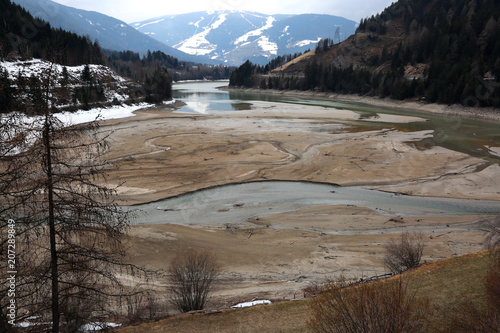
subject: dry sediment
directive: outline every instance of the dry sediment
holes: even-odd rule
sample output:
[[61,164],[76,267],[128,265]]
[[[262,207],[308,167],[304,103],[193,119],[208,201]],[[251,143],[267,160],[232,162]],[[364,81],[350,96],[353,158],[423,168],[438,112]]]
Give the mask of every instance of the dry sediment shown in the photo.
[[[393,129],[372,130],[358,127],[354,121],[360,116],[350,111],[338,111],[312,106],[256,103],[251,111],[230,113],[223,115],[190,115],[173,113],[166,109],[138,111],[136,117],[106,121],[101,128],[105,132],[112,131],[107,159],[114,162],[115,168],[109,170],[110,184],[124,184],[120,190],[123,204],[144,203],[212,186],[263,180],[301,180],[380,189],[401,193],[431,196],[500,200],[500,185],[498,164],[483,168],[484,160],[439,147],[421,150],[410,143],[429,136],[429,132],[404,132]],[[419,226],[427,226],[425,260],[433,260],[482,249],[483,233],[473,224],[486,217],[470,216],[434,217],[418,216],[392,220],[367,209],[343,206],[320,206],[282,214],[259,216],[254,228],[233,230],[219,227],[199,228],[171,224],[132,226],[128,240],[131,261],[156,268],[165,268],[173,254],[190,247],[202,247],[214,250],[223,262],[225,286],[218,291],[216,299],[220,303],[236,301],[257,295],[270,298],[299,297],[300,290],[309,284],[343,272],[355,276],[385,273],[382,261],[385,244],[401,230]],[[356,235],[324,235],[320,230],[360,230]],[[391,116],[391,122],[419,121],[415,118]],[[281,226],[280,230],[266,228],[267,224]],[[232,221],[225,221],[221,211],[221,226]],[[320,232],[302,231],[307,226]],[[368,230],[380,230],[375,233],[362,233]]]

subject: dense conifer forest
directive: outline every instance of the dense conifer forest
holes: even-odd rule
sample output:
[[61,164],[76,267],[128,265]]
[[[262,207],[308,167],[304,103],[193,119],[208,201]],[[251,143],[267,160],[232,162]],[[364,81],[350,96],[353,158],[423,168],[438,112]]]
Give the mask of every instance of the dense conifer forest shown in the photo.
[[33,18],[25,9],[18,5],[11,3],[10,0],[0,0],[0,58],[8,60],[13,59],[27,59],[36,58],[49,60],[67,66],[73,66],[87,64],[105,64],[106,59],[97,41],[90,41],[87,37],[83,37],[76,34],[59,29],[54,29],[46,22],[37,18]]
[[[323,43],[316,48],[315,55],[281,72],[268,72],[266,76],[257,76],[259,67],[246,63],[235,73],[231,84],[237,86],[250,86],[262,88],[314,90],[388,97],[399,99],[417,98],[431,102],[448,104],[459,103],[469,106],[500,106],[500,0],[400,0],[379,14],[362,20],[355,35],[341,44]],[[252,66],[252,77],[247,75]]]
[[147,54],[141,57],[140,54],[130,51],[105,51],[108,61],[108,65],[119,74],[122,76],[127,77],[140,81],[144,81],[146,75],[154,71],[157,67],[166,68],[169,75],[173,81],[192,80],[216,80],[229,79],[231,72],[236,68],[224,66],[215,66],[198,64],[182,61],[172,56],[166,54],[160,51],[148,51]]

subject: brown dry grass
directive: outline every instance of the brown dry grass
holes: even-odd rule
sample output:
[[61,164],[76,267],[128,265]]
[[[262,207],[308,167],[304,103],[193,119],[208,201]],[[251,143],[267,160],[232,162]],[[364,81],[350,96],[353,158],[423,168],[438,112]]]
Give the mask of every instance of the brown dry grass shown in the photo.
[[116,331],[120,333],[131,333],[148,332],[155,333],[178,332],[190,332],[194,333],[209,332],[229,332],[233,333],[244,332],[309,332],[306,322],[310,314],[309,303],[308,299],[302,301],[286,302],[278,303],[271,305],[263,305],[250,308],[225,310],[219,313],[209,315],[201,314],[186,314],[177,316],[157,322],[140,325],[141,326],[123,328]]
[[[442,331],[446,327],[461,303],[465,301],[471,301],[478,305],[486,303],[486,295],[483,280],[491,262],[490,252],[484,251],[448,259],[428,264],[407,273],[411,275],[411,288],[418,288],[417,297],[430,299],[433,315],[429,322],[430,332]],[[244,309],[229,309],[212,315],[200,314],[191,315],[187,314],[177,316],[154,323],[149,323],[134,327],[119,328],[116,333],[165,332],[294,332],[310,332],[306,321],[311,318],[310,300],[284,302]]]

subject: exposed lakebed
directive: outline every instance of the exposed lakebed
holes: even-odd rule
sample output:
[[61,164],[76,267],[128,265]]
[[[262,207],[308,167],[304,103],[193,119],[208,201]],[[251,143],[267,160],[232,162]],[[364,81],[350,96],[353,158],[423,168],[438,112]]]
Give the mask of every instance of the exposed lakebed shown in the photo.
[[[400,110],[357,103],[307,99],[289,98],[259,94],[219,91],[218,87],[225,86],[224,82],[181,84],[174,86],[174,97],[187,104],[175,112],[221,116],[234,112],[250,112],[259,119],[254,121],[255,125],[275,124],[281,131],[284,124],[291,127],[288,131],[305,131],[302,126],[311,132],[365,132],[386,130],[404,133],[419,133],[414,141],[405,143],[422,151],[437,146],[483,159],[485,163],[478,165],[483,169],[500,162],[496,149],[500,146],[497,125],[483,121],[431,114],[416,111]],[[254,217],[298,211],[306,207],[330,205],[363,207],[379,215],[394,216],[500,215],[500,203],[496,201],[456,199],[410,196],[352,187],[342,187],[311,182],[260,181],[240,184],[225,185],[133,207],[139,211],[134,223],[143,224],[166,223],[188,225],[222,225],[229,223],[251,225]],[[297,105],[313,105],[321,107],[323,111],[312,111],[305,120],[303,112]],[[276,118],[275,105],[281,105],[279,115],[283,118]],[[241,119],[235,118],[227,122],[241,123]],[[301,116],[294,117],[294,111]],[[287,103],[292,106],[282,108]],[[213,159],[205,158],[205,163]],[[422,140],[422,133],[426,133]]]

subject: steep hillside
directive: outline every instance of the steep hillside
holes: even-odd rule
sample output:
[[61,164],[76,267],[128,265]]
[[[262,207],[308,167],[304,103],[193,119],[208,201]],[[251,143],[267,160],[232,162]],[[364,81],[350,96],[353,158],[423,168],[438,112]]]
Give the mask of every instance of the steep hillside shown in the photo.
[[253,12],[237,11],[218,11],[216,12],[201,12],[161,17],[131,24],[135,28],[144,33],[181,51],[194,55],[203,55],[230,65],[238,65],[249,59],[254,63],[264,64],[275,56],[284,54],[302,52],[313,47],[321,38],[330,37],[338,43],[354,33],[357,23],[343,18],[330,15],[307,14],[301,15],[267,15]]
[[96,12],[82,10],[62,5],[50,0],[14,0],[12,1],[22,6],[34,16],[42,19],[48,22],[54,27],[61,28],[78,34],[84,36],[89,36],[92,41],[97,40],[103,48],[112,50],[123,51],[130,50],[145,55],[148,50],[155,51],[160,51],[185,61],[189,61],[203,63],[215,63],[206,58],[189,55],[185,53],[147,36],[141,33],[124,22],[106,15]]
[[50,59],[63,65],[67,65],[71,66],[85,64],[89,63],[94,64],[101,64],[105,62],[105,58],[98,44],[90,41],[86,38],[60,29],[54,30],[47,22],[34,18],[24,9],[10,2],[10,0],[0,0],[0,20],[2,27],[0,30],[0,59],[16,59],[20,57],[27,59],[34,57],[39,58]]
[[[424,98],[428,101],[448,104],[459,103],[469,106],[489,106],[500,107],[500,2],[493,0],[416,0],[412,1],[402,0],[395,3],[379,14],[362,21],[355,35],[338,45],[327,45],[316,48],[316,55],[290,65],[270,78],[272,87],[288,90],[291,85],[297,89],[329,91],[345,93],[367,94],[398,99],[417,98]],[[253,85],[263,87],[261,78],[254,78]],[[278,75],[285,75],[285,79],[280,79]]]
[[[87,38],[59,29],[54,29],[46,22],[40,19],[36,19],[22,7],[7,0],[0,0],[0,22],[3,22],[4,29],[0,30],[0,113],[16,111],[31,115],[41,113],[48,104],[56,111],[84,109],[144,101],[155,103],[170,98],[171,82],[164,64],[153,58],[144,58],[134,69],[134,81],[122,77],[106,66],[108,60],[97,42],[91,42]],[[174,58],[157,51],[157,57],[163,56],[166,62],[179,62]],[[118,68],[124,67],[124,62],[118,58],[111,61]],[[46,94],[47,89],[51,94]]]

